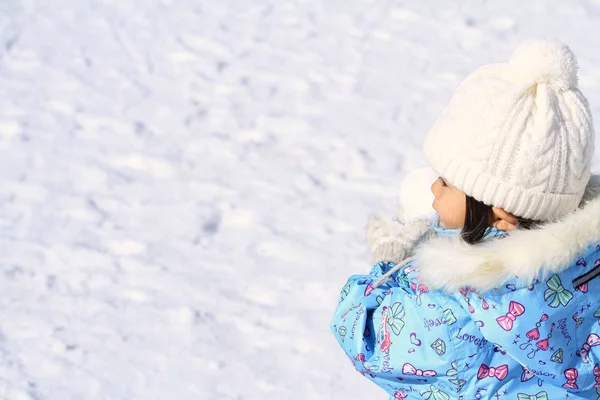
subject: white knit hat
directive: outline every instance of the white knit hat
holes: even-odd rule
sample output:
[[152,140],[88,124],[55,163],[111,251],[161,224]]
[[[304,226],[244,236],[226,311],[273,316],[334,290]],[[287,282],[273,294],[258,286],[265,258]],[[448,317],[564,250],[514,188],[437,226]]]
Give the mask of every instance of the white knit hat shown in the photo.
[[594,149],[594,135],[591,115],[587,101],[577,86],[577,59],[565,44],[544,40],[526,42],[517,48],[508,62],[481,66],[463,81],[425,139],[424,151],[430,164],[436,172],[465,193],[486,204],[499,207],[519,217],[537,220],[557,219],[575,210],[579,204],[590,175],[590,166]]

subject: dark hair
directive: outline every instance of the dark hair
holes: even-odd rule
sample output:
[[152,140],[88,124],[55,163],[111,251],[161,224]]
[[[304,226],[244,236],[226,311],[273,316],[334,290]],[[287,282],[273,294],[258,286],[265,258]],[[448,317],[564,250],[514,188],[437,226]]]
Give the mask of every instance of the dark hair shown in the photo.
[[[461,233],[461,237],[469,244],[475,244],[481,241],[492,227],[493,219],[493,215],[492,206],[487,205],[477,200],[470,196],[466,196],[466,213],[464,226]],[[524,229],[529,229],[536,225],[538,221],[517,217],[519,224],[519,228]]]

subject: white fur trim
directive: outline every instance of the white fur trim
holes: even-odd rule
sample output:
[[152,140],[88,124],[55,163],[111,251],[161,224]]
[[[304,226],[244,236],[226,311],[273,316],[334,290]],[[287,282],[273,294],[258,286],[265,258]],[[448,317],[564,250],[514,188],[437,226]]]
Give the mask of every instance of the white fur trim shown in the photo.
[[581,251],[600,240],[600,197],[597,196],[600,191],[600,176],[593,176],[586,190],[582,204],[578,210],[556,222],[548,223],[537,229],[511,231],[509,236],[500,240],[493,240],[473,246],[466,243],[458,237],[454,238],[437,237],[425,243],[416,251],[415,258],[423,282],[432,288],[443,288],[449,292],[468,286],[483,291],[489,290],[499,286],[507,280],[517,276],[522,282],[530,282],[536,278],[565,269]]

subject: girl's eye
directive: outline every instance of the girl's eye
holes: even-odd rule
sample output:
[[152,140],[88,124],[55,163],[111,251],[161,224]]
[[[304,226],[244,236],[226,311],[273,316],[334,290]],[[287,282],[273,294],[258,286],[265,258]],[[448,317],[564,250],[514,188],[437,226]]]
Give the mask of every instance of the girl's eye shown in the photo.
[[447,185],[446,181],[442,178],[440,176],[439,180],[440,179],[442,186],[446,187]]

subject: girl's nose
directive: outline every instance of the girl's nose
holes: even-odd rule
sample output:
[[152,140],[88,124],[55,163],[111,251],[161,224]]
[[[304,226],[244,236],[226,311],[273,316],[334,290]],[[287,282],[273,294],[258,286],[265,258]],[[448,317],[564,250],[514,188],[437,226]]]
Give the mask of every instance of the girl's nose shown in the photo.
[[436,198],[438,198],[439,193],[440,189],[440,179],[436,179],[431,186],[431,191]]

